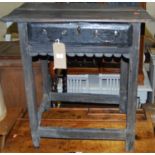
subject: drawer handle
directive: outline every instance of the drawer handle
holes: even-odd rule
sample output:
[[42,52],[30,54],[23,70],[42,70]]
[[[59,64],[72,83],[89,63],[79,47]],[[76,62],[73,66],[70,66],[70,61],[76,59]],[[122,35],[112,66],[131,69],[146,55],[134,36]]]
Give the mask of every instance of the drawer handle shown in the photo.
[[61,34],[64,35],[68,34],[67,33],[67,30],[63,30]]
[[47,35],[47,30],[45,29],[43,29],[42,32],[43,35]]
[[117,37],[118,35],[118,31],[116,29],[114,32],[114,36]]

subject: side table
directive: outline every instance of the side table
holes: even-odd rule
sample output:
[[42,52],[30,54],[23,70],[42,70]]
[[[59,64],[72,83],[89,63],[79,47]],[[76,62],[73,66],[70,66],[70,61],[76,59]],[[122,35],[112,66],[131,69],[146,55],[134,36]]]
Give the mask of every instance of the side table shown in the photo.
[[[30,122],[31,131],[33,143],[35,147],[39,147],[40,137],[56,138],[77,139],[97,139],[124,140],[126,143],[126,151],[133,151],[135,136],[135,120],[136,112],[137,90],[137,79],[140,41],[141,24],[152,18],[145,11],[137,6],[133,7],[123,7],[112,5],[102,5],[99,3],[27,3],[16,9],[9,15],[3,18],[4,21],[10,21],[17,22],[18,26],[22,58],[25,77],[25,85]],[[43,91],[43,100],[38,110],[36,104],[34,79],[32,65],[32,57],[39,55],[46,57],[47,56],[53,56],[52,44],[58,39],[66,45],[66,51],[68,56],[85,56],[92,57],[115,56],[121,58],[121,70],[120,91],[120,95],[106,95],[96,94],[74,93],[62,93],[52,92],[50,86],[51,81],[48,72],[48,59],[42,59]],[[119,103],[120,111],[126,113],[127,117],[125,129],[92,129],[82,128],[44,127],[40,125],[42,112],[49,107],[51,101],[63,101],[74,102],[106,104],[114,104]]]

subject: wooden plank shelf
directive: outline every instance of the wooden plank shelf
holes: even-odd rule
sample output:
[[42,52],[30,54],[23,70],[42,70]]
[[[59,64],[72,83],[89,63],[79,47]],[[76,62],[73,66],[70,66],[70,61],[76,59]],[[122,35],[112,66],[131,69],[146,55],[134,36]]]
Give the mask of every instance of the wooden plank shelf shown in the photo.
[[[24,118],[18,119],[15,126],[9,136],[5,146],[2,152],[32,152],[36,153],[41,152],[41,153],[50,152],[57,152],[61,153],[74,152],[97,152],[95,153],[104,152],[124,152],[124,141],[117,141],[105,140],[107,141],[99,140],[72,140],[56,139],[52,139],[42,138],[41,143],[41,148],[35,149],[32,145],[30,134],[29,135],[28,115],[26,114]],[[120,115],[118,114],[119,108],[53,108],[43,113],[42,125],[51,125],[59,127],[60,126],[66,127],[83,128],[103,128],[110,127],[123,129],[126,123],[124,119],[116,119],[115,115]],[[153,126],[150,117],[149,113],[144,110],[138,110],[136,115],[137,119],[136,124],[136,133],[135,148],[134,152],[153,152],[155,151],[153,143],[155,142]],[[90,118],[89,115],[91,113],[98,113],[107,115],[107,118],[104,118],[101,116],[97,118]],[[25,144],[23,146],[23,139],[25,140]],[[116,114],[113,116],[111,114],[111,113]],[[123,118],[123,115],[119,116]],[[109,117],[110,119],[106,119]]]

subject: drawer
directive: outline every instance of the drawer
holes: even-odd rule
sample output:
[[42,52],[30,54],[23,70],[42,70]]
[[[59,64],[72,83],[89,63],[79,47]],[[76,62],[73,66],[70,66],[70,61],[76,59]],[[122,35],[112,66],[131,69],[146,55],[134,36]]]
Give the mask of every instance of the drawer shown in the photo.
[[32,23],[28,24],[28,35],[30,43],[47,44],[55,42],[58,38],[61,42],[63,42],[67,45],[91,45],[110,46],[116,46],[123,47],[130,46],[132,43],[132,25],[131,25],[127,23],[61,23],[48,23],[44,24],[40,23]]

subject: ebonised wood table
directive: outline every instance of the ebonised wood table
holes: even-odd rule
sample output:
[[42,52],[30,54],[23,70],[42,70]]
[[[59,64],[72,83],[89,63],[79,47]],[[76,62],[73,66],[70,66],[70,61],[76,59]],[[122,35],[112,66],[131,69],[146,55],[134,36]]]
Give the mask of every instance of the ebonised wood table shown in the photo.
[[[17,22],[19,34],[22,59],[25,76],[25,85],[30,123],[32,138],[34,146],[39,148],[39,142],[41,137],[77,139],[98,139],[121,140],[126,141],[126,151],[133,151],[135,136],[135,120],[136,112],[137,90],[137,84],[138,64],[139,56],[141,24],[152,18],[142,9],[132,3],[129,8],[123,3],[117,5],[110,3],[31,3],[27,3],[16,9],[10,14],[2,19],[5,21],[10,21]],[[52,92],[50,86],[50,81],[48,73],[48,60],[42,60],[43,88],[43,100],[38,110],[36,104],[35,89],[32,65],[32,57],[39,55],[44,56],[53,56],[52,44],[58,39],[65,44],[68,57],[69,56],[82,56],[93,57],[112,56],[121,57],[120,96],[114,95],[89,94],[79,93],[60,93]],[[127,116],[125,129],[83,129],[51,127],[46,127],[40,126],[42,112],[49,106],[50,101],[60,101],[77,102],[107,104],[119,104],[120,112],[126,113]]]

